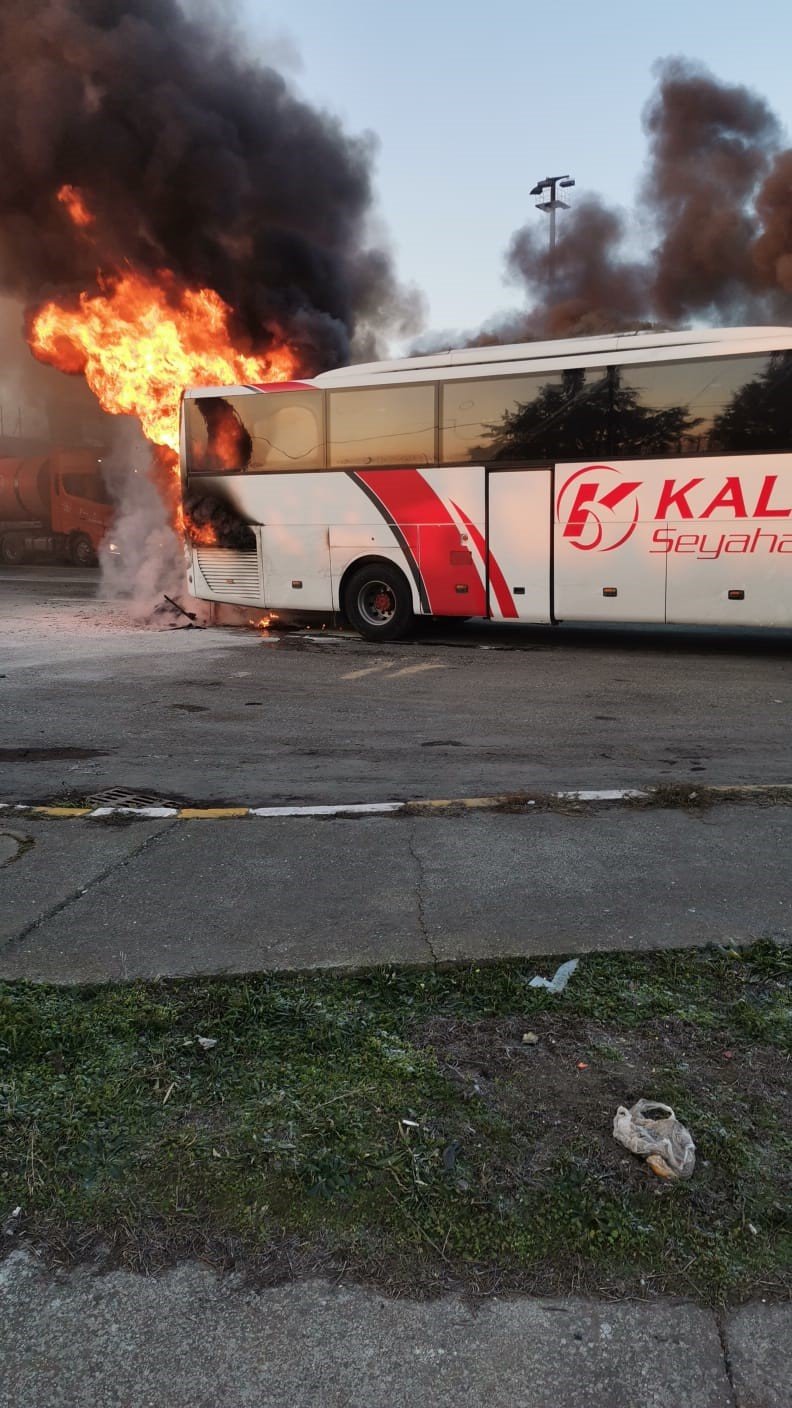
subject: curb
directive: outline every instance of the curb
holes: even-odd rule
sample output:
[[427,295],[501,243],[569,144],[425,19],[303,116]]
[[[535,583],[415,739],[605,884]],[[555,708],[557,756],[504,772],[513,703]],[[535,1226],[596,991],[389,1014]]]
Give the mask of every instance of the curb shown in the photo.
[[[410,800],[372,803],[292,806],[220,806],[216,807],[174,806],[66,806],[19,803],[0,803],[0,813],[21,813],[55,819],[87,818],[104,819],[115,816],[149,819],[200,820],[222,820],[238,818],[314,818],[362,815],[392,815],[400,813],[439,812],[455,809],[470,810],[496,810],[511,806],[515,809],[536,807],[536,802],[590,804],[650,801],[655,797],[662,797],[663,787],[649,787],[642,789],[586,789],[555,791],[531,797],[527,794],[512,793],[478,797]],[[697,791],[708,796],[713,794],[725,800],[747,798],[779,800],[779,793],[792,799],[792,783],[703,786]],[[691,800],[696,799],[697,789],[693,788],[686,796]]]

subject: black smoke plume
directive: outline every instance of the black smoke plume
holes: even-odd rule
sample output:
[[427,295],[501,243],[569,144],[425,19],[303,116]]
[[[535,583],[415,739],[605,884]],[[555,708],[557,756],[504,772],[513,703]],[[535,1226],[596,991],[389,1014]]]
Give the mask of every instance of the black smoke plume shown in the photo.
[[[792,150],[779,150],[780,125],[763,99],[742,86],[722,84],[694,62],[672,58],[657,65],[658,85],[643,114],[649,158],[632,219],[591,195],[559,215],[556,256],[551,269],[546,223],[535,216],[512,237],[506,259],[509,280],[525,290],[527,307],[494,319],[464,339],[474,345],[701,323],[792,322]],[[631,228],[637,253],[631,257],[625,248]],[[421,340],[424,351],[440,343],[435,337]]]
[[[296,351],[304,375],[347,361],[356,338],[366,345],[375,331],[406,330],[415,302],[398,286],[388,254],[367,242],[367,221],[372,205],[372,139],[347,135],[335,119],[300,100],[276,71],[247,53],[220,17],[191,17],[173,0],[3,0],[0,9],[0,289],[35,306],[44,296],[95,289],[97,250],[105,273],[128,266],[152,276],[165,267],[187,284],[212,287],[231,305],[239,348],[261,352],[286,339]],[[66,184],[80,191],[94,217],[89,239],[73,227],[56,193]]]
[[184,504],[187,537],[193,541],[201,543],[201,530],[207,528],[212,530],[214,541],[217,546],[244,551],[255,551],[256,541],[252,527],[242,519],[236,509],[218,493],[208,493],[194,487],[185,497]]

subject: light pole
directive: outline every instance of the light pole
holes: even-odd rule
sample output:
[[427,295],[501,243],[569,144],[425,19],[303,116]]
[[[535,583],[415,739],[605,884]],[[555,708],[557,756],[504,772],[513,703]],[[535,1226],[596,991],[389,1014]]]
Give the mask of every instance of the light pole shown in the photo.
[[537,202],[537,208],[550,216],[549,237],[549,257],[548,264],[550,285],[553,286],[554,274],[556,239],[556,210],[569,208],[569,203],[557,195],[558,189],[567,189],[575,186],[575,181],[567,174],[545,178],[531,189],[530,194],[541,198]]

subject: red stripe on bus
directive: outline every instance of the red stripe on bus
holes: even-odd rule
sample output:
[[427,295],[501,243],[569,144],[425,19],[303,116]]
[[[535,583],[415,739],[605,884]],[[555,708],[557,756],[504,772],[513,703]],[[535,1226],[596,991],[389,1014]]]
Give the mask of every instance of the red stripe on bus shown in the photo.
[[506,581],[494,555],[490,550],[488,555],[484,538],[478,529],[468,518],[458,505],[454,504],[455,509],[462,519],[483,559],[488,562],[490,584],[494,591],[501,614],[505,619],[518,617],[518,611],[510,592]]
[[310,383],[298,381],[280,381],[282,382],[260,383],[253,383],[247,384],[251,389],[268,392],[274,392],[298,390],[314,389]]
[[[417,469],[356,470],[356,476],[375,494],[400,530],[419,565],[431,613],[443,615],[486,615],[486,595],[484,586],[473,562],[452,566],[450,554],[460,546],[458,528],[443,502]],[[458,591],[458,587],[466,587],[467,591]]]

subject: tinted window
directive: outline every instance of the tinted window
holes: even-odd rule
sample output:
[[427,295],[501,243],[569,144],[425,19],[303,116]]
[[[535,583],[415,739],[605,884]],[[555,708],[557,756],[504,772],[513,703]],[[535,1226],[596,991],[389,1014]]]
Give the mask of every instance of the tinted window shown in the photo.
[[713,439],[721,448],[732,451],[765,450],[792,451],[792,352],[780,351],[760,359],[740,359],[741,364],[761,362],[760,366],[734,390],[727,404],[713,422]]
[[627,457],[792,448],[792,405],[790,401],[792,358],[788,352],[774,354],[621,367],[613,368],[613,455]]
[[577,459],[607,452],[610,396],[605,371],[576,369],[563,372],[445,383],[442,395],[442,456],[443,462]]
[[61,476],[64,491],[68,494],[98,503],[110,503],[109,497],[103,481],[96,475],[88,473],[64,472]]
[[255,393],[242,396],[209,396],[185,399],[187,465],[190,472],[205,473],[279,471],[322,467],[324,459],[322,424],[322,394],[318,392],[283,391]]
[[419,386],[387,386],[361,390],[330,392],[330,462],[332,466],[361,465],[412,465],[433,463],[435,459],[435,385],[426,384]]

